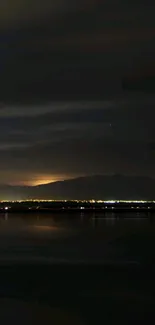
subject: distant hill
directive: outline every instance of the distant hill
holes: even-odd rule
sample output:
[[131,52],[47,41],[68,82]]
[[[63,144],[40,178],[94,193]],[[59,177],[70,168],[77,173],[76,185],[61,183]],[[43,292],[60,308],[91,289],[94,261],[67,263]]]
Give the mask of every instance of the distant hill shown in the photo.
[[74,179],[62,181],[51,183],[44,185],[35,186],[31,187],[7,186],[0,186],[0,196],[1,200],[4,199],[54,199],[62,199],[104,199],[126,199],[130,200],[143,199],[155,199],[155,180],[148,177],[133,177],[118,175],[110,176],[98,175],[96,176],[82,177]]

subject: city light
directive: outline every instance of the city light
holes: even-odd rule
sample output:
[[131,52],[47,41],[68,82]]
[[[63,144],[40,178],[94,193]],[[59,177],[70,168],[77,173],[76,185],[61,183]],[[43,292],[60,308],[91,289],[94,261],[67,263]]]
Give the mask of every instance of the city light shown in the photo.
[[24,203],[28,202],[37,203],[43,202],[43,203],[47,202],[48,203],[57,202],[61,202],[68,203],[66,202],[83,203],[101,204],[110,204],[125,203],[129,204],[131,203],[135,204],[155,203],[155,200],[97,200],[93,199],[89,200],[71,200],[73,199],[68,200],[64,200],[46,199],[24,199],[22,200],[0,200],[0,203]]
[[78,212],[83,214],[88,212],[92,213],[96,212],[109,213],[109,212],[116,213],[122,211],[130,212],[129,211],[135,212],[135,210],[138,215],[141,212],[147,212],[149,214],[155,210],[155,201],[139,200],[98,200],[92,199],[88,200],[56,200],[52,199],[48,200],[44,199],[29,199],[25,200],[15,200],[11,201],[5,200],[0,201],[0,212],[5,212],[10,213],[18,211],[22,211],[31,213],[40,212],[38,213],[45,212],[53,212],[51,213],[60,212]]

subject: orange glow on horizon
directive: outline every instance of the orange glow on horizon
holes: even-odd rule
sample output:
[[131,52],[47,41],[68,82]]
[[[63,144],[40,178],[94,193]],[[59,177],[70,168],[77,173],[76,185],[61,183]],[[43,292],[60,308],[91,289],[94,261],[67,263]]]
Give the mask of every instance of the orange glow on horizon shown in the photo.
[[31,179],[33,180],[20,181],[16,182],[9,182],[8,186],[9,185],[14,186],[34,186],[43,185],[58,181],[57,179],[41,180],[37,179],[39,180],[36,179],[36,180]]
[[33,186],[43,185],[58,181],[58,179],[40,179],[36,180],[33,180],[28,182],[28,185]]
[[9,185],[16,186],[34,186],[43,185],[59,181],[62,181],[68,178],[67,176],[61,175],[62,176],[57,175],[53,176],[49,175],[45,176],[47,175],[37,175],[39,176],[34,176],[31,178],[27,180],[19,181],[15,182],[11,182],[11,184],[9,181]]
[[50,178],[50,177],[48,174],[46,178],[46,176],[41,176],[35,179],[33,179],[30,181],[29,181],[26,183],[23,182],[23,185],[35,186],[49,184],[49,183],[53,183],[58,181],[62,181],[74,179],[75,178],[80,176],[78,175],[72,175],[74,176],[68,175],[56,175]]
[[81,177],[85,175],[32,175],[31,177],[31,175],[26,178],[28,179],[22,180],[20,178],[19,182],[17,179],[17,181],[7,182],[7,185],[16,186],[36,186],[48,184],[53,183],[59,181],[63,181],[76,178],[77,177]]
[[[51,177],[51,179],[48,175],[47,179],[44,175],[44,177],[40,177],[40,179],[38,176],[38,179],[34,179],[30,181],[28,181],[26,185],[33,186],[43,185],[56,182],[59,181],[63,181],[67,179],[69,179],[72,177],[63,176],[59,176]],[[24,184],[25,186],[25,183]]]

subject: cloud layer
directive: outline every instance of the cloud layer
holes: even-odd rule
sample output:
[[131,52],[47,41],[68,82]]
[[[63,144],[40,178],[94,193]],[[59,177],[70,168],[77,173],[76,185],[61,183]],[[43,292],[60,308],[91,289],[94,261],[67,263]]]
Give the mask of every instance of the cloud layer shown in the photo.
[[[154,109],[155,100],[154,93],[154,82],[145,87],[148,76],[155,77],[154,57],[155,53],[155,27],[154,14],[155,4],[151,0],[145,5],[137,1],[105,1],[46,0],[42,1],[12,1],[1,1],[0,16],[0,160],[0,183],[35,183],[89,174],[110,173],[143,174],[155,177],[154,164],[154,145],[155,141],[154,120],[155,116]],[[137,76],[140,86],[130,92]],[[129,80],[130,86],[123,88],[123,81]],[[141,89],[141,78],[144,85]]]
[[154,108],[155,98],[152,98],[150,105],[147,97],[142,98],[138,97],[135,102],[135,98],[129,98],[125,100],[119,100],[96,102],[84,102],[60,103],[55,104],[56,107],[52,104],[42,108],[36,115],[32,115],[31,110],[24,116],[11,108],[7,108],[6,112],[10,111],[9,116],[5,116],[3,109],[0,113],[0,160],[1,182],[36,184],[48,180],[62,179],[81,175],[115,173],[140,174],[151,175],[155,176],[153,168],[155,162],[154,147],[154,140],[155,136],[154,125]]

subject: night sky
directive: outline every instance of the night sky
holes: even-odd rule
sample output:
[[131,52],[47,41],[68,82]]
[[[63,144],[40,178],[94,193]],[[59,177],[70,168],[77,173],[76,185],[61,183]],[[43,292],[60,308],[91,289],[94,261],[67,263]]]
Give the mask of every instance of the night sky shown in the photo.
[[147,175],[155,178],[155,21],[154,17],[155,9],[155,0],[104,0],[7,0],[1,0],[0,7],[0,184],[28,184],[32,185],[79,176],[98,174],[112,174],[119,173],[129,175]]

